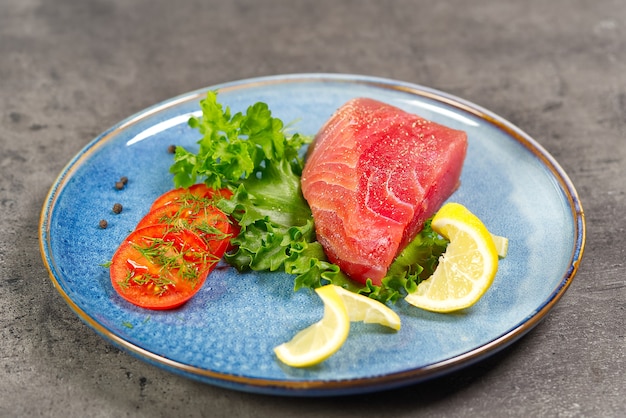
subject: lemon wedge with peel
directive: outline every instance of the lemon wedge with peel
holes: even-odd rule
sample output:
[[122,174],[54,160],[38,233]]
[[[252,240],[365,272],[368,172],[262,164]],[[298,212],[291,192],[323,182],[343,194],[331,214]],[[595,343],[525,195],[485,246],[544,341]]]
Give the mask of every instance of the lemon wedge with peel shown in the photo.
[[349,316],[341,296],[337,292],[334,286],[329,285],[314,289],[324,303],[324,314],[321,320],[300,331],[289,341],[274,348],[274,352],[280,361],[292,367],[306,367],[320,363],[332,355],[343,345],[349,334],[350,322]]
[[433,219],[431,225],[434,231],[450,241],[445,253],[441,257],[434,273],[430,277],[419,284],[415,292],[411,293],[404,298],[407,302],[417,307],[430,311],[439,312],[451,312],[469,307],[476,303],[491,285],[497,272],[499,255],[492,235],[481,221],[464,206],[457,203],[447,203],[436,214]]
[[382,303],[363,295],[355,293],[338,286],[334,286],[336,291],[342,299],[345,305],[351,322],[362,322],[370,324],[379,324],[397,330],[401,329],[401,321],[399,316],[391,309]]
[[351,292],[335,285],[325,285],[315,290],[324,303],[324,314],[321,320],[299,332],[289,341],[274,348],[274,352],[280,361],[292,367],[307,367],[320,363],[336,352],[343,344],[347,338],[349,332],[350,322],[362,321],[366,323],[375,323],[399,330],[401,325],[399,316],[392,310],[382,303],[362,295]]

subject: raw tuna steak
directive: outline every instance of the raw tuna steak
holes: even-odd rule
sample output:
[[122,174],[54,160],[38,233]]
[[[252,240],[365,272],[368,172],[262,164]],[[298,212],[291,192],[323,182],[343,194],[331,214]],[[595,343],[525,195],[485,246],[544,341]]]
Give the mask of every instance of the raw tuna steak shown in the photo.
[[365,98],[357,98],[343,105],[326,123],[317,135],[309,151],[302,177],[302,191],[312,210],[317,237],[329,258],[354,280],[364,283],[368,278],[379,285],[393,259],[422,228],[425,220],[430,217],[457,188],[467,147],[467,138],[465,132],[448,128],[387,104]]

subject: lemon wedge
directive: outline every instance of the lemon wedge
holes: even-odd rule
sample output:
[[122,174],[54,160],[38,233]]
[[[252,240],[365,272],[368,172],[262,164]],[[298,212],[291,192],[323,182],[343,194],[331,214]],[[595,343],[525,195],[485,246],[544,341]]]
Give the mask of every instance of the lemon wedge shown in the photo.
[[336,352],[344,343],[349,333],[350,323],[349,316],[342,298],[337,292],[335,286],[329,285],[314,289],[324,303],[324,311],[323,318],[319,321],[297,333],[291,340],[274,348],[274,352],[280,361],[292,367],[307,367],[320,363]]
[[370,324],[379,324],[397,330],[401,329],[401,322],[400,318],[392,309],[380,302],[363,295],[349,291],[339,286],[334,286],[336,291],[339,295],[345,305],[349,318],[351,322],[362,322]]
[[451,312],[469,307],[476,303],[491,285],[496,274],[498,266],[498,251],[491,234],[480,220],[465,207],[457,203],[447,203],[435,214],[431,225],[434,231],[450,241],[445,253],[441,257],[438,265],[432,276],[420,283],[415,292],[411,293],[404,298],[407,302],[417,307],[430,311],[439,312]]
[[382,303],[359,294],[354,293],[335,285],[325,285],[315,290],[324,303],[324,314],[321,320],[299,332],[289,341],[274,348],[274,352],[280,361],[292,367],[307,367],[320,363],[336,352],[343,344],[347,338],[349,331],[350,323],[359,321],[383,325],[399,331],[401,324],[400,317],[392,310]]

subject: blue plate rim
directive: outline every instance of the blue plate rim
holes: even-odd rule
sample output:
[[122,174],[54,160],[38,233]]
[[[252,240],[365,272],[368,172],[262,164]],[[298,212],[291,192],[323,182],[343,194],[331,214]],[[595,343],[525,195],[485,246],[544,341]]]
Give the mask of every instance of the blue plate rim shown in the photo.
[[[39,245],[43,263],[54,286],[69,306],[79,318],[106,339],[137,357],[155,365],[172,369],[187,377],[230,388],[259,393],[304,396],[325,396],[368,392],[412,384],[468,366],[500,351],[519,339],[535,327],[560,299],[569,287],[577,272],[584,252],[586,237],[586,227],[584,211],[578,194],[571,180],[559,163],[534,139],[518,127],[496,114],[474,103],[442,91],[417,84],[379,77],[351,74],[319,73],[301,73],[256,77],[217,84],[176,96],[146,108],[121,121],[93,139],[67,163],[53,183],[45,199],[39,221]],[[171,360],[129,342],[105,328],[79,307],[63,289],[55,273],[54,264],[49,249],[49,218],[53,210],[58,194],[73,171],[111,137],[146,118],[163,110],[191,101],[199,101],[209,90],[228,91],[248,89],[255,86],[303,82],[361,84],[376,88],[399,91],[434,100],[469,113],[498,128],[514,139],[541,161],[557,182],[569,206],[574,224],[575,239],[567,269],[552,294],[530,315],[516,325],[508,332],[489,342],[460,355],[427,366],[379,376],[352,379],[291,381],[247,377],[217,372],[191,366]]]

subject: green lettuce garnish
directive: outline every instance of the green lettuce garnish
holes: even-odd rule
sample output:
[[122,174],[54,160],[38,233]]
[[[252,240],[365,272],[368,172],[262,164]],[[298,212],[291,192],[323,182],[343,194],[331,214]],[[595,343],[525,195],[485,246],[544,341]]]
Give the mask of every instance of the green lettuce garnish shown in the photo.
[[415,291],[419,283],[431,276],[438,264],[439,257],[445,252],[448,242],[431,229],[431,219],[428,219],[421,231],[401,252],[390,266],[380,286],[373,286],[369,280],[365,289],[359,292],[381,301],[395,301],[399,298]]
[[188,124],[202,134],[197,152],[191,152],[180,146],[176,148],[175,160],[170,169],[176,187],[188,187],[202,180],[211,188],[230,188],[234,193],[230,199],[222,199],[217,203],[218,207],[237,221],[240,227],[240,234],[231,240],[236,249],[225,256],[225,260],[240,271],[283,271],[294,276],[294,289],[313,288],[332,283],[384,302],[393,301],[415,290],[418,283],[432,273],[441,253],[445,250],[446,242],[433,232],[428,221],[422,231],[396,259],[379,287],[369,282],[364,286],[350,280],[336,265],[329,262],[315,235],[314,221],[309,207],[302,194],[300,179],[304,163],[302,155],[305,145],[311,142],[312,138],[298,134],[290,135],[281,120],[272,116],[267,104],[260,102],[254,104],[245,111],[234,114],[217,102],[217,93],[210,90],[201,102],[202,118],[191,117]]
[[202,118],[190,117],[189,126],[197,129],[204,137],[198,142],[199,148],[197,153],[188,152],[182,147],[176,147],[175,161],[170,170],[174,175],[174,184],[179,187],[190,187],[200,178],[210,187],[217,188],[240,184],[251,177],[262,174],[265,169],[273,171],[271,165],[280,162],[287,162],[296,176],[302,173],[303,162],[299,155],[302,146],[312,140],[297,134],[286,136],[282,120],[272,117],[267,104],[259,102],[249,107],[244,115],[240,112],[232,115],[228,107],[224,108],[217,100],[217,92],[209,91],[206,98],[200,102],[202,113]]

